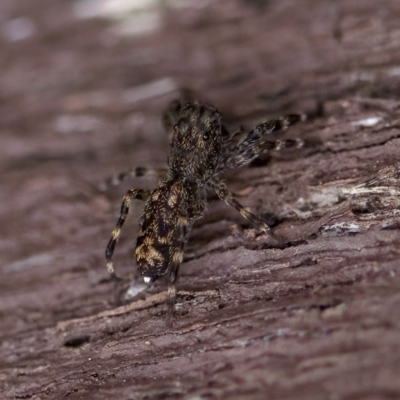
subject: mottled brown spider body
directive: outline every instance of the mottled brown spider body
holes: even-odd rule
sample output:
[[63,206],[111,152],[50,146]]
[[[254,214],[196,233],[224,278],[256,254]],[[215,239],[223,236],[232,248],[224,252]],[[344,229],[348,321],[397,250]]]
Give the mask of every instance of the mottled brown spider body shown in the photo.
[[203,189],[190,182],[166,180],[160,183],[152,193],[146,204],[140,224],[135,253],[137,263],[146,283],[152,282],[166,273],[170,268],[170,273],[176,272],[182,260],[183,250],[194,222],[203,216],[206,206],[206,196]]
[[[208,194],[214,193],[228,204],[234,207],[247,219],[264,232],[273,237],[266,223],[240,204],[229,191],[219,176],[222,171],[247,164],[263,152],[284,147],[302,145],[300,140],[278,140],[271,134],[275,131],[283,129],[305,117],[294,114],[280,119],[268,121],[257,126],[248,133],[241,129],[231,135],[221,124],[221,116],[213,106],[197,103],[183,103],[174,101],[164,116],[164,123],[172,138],[168,161],[168,169],[153,192],[139,189],[131,189],[124,197],[121,209],[121,214],[106,250],[107,266],[110,273],[115,274],[111,259],[120,231],[128,212],[131,200],[137,198],[147,201],[141,218],[135,253],[136,261],[146,283],[150,283],[167,273],[169,274],[169,318],[171,315],[175,298],[175,284],[179,267],[182,262],[184,248],[193,225],[205,212]],[[132,174],[143,176],[147,170],[138,167]],[[129,174],[122,174],[111,182],[117,183]]]

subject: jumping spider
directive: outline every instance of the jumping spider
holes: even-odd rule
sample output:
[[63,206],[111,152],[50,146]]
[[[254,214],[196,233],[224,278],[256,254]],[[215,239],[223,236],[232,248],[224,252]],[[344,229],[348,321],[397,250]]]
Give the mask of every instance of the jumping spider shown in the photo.
[[[210,193],[215,193],[219,198],[235,208],[247,219],[260,230],[274,238],[267,224],[259,217],[252,213],[235,199],[221,179],[220,174],[225,170],[248,164],[262,153],[272,149],[279,149],[285,147],[301,147],[301,140],[280,140],[271,135],[275,131],[284,130],[290,125],[305,119],[304,115],[292,114],[282,118],[268,121],[258,125],[247,133],[242,127],[231,135],[221,123],[221,115],[214,106],[198,103],[187,103],[174,101],[164,115],[163,121],[166,128],[172,138],[168,158],[168,170],[159,170],[159,175],[163,175],[155,190],[130,189],[123,198],[119,219],[106,249],[107,268],[110,274],[115,277],[114,267],[111,260],[121,228],[126,218],[132,198],[146,201],[140,224],[135,253],[137,264],[146,284],[150,284],[168,272],[169,277],[167,324],[170,324],[176,296],[175,284],[179,267],[182,262],[184,249],[194,222],[203,216]],[[150,171],[140,167],[134,170],[130,175],[142,176]],[[128,174],[123,173],[113,183],[123,180]]]

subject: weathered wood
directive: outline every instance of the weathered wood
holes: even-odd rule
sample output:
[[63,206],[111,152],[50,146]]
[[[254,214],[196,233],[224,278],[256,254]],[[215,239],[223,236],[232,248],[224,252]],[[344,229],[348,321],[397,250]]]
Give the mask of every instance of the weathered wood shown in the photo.
[[[0,327],[0,398],[61,399],[159,399],[163,398],[280,399],[375,399],[400,397],[400,215],[399,210],[400,122],[400,3],[396,1],[329,1],[305,0],[204,2],[204,8],[162,8],[160,29],[138,37],[120,38],[109,29],[116,29],[115,23],[76,19],[70,2],[21,2],[2,0],[3,43],[0,49],[1,68],[0,225],[1,236]],[[180,271],[177,314],[170,330],[165,327],[166,282],[158,282],[145,294],[133,301],[121,302],[130,280],[139,278],[131,258],[142,203],[134,203],[113,260],[123,283],[108,281],[103,252],[118,213],[121,196],[129,185],[153,187],[153,180],[139,178],[104,193],[96,188],[108,176],[135,166],[162,167],[166,160],[167,138],[158,120],[164,107],[184,87],[219,108],[228,125],[250,127],[267,118],[290,112],[307,111],[310,120],[285,132],[285,137],[301,137],[308,143],[304,149],[283,151],[228,176],[226,180],[241,202],[275,222],[274,233],[289,245],[284,248],[273,247],[270,238],[254,230],[241,216],[221,202],[211,202],[206,216],[195,226]],[[33,27],[32,37],[14,42],[9,23],[15,16],[24,16]]]

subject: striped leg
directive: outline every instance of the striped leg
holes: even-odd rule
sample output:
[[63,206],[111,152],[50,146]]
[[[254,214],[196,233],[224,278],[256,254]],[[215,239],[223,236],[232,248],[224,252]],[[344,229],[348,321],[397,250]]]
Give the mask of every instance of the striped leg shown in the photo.
[[[168,298],[167,303],[168,307],[166,319],[166,325],[169,329],[172,325],[173,315],[175,306],[176,298],[176,291],[175,282],[176,282],[179,270],[180,264],[174,263],[171,267],[170,275],[169,277],[168,294]],[[183,251],[181,254],[181,260],[183,257]]]
[[174,125],[178,123],[178,122],[181,117],[181,110],[188,102],[192,103],[196,102],[196,94],[191,90],[186,88],[180,89],[180,100],[177,99],[170,102],[168,106],[164,111],[162,117],[162,123],[164,128],[167,133],[169,140],[171,140],[173,136],[174,132]]
[[166,324],[168,328],[172,326],[173,315],[176,299],[176,289],[175,284],[178,276],[179,268],[183,260],[183,254],[188,235],[187,223],[187,219],[181,217],[178,222],[179,235],[170,267],[169,268],[168,302],[167,300],[168,307],[166,320]]
[[306,114],[291,114],[278,119],[270,120],[257,126],[247,133],[242,128],[229,139],[233,144],[229,146],[228,141],[228,148],[223,160],[223,164],[224,168],[234,168],[248,164],[261,154],[269,150],[277,150],[289,147],[302,147],[304,143],[301,139],[296,139],[289,140],[283,139],[278,139],[272,134],[275,132],[285,130],[290,126],[300,121],[306,120]]
[[131,171],[123,172],[115,176],[108,179],[104,182],[99,185],[98,188],[101,191],[107,191],[110,187],[117,186],[129,178],[142,177],[155,177],[159,178],[164,176],[168,173],[166,169],[155,169],[143,167],[137,167]]
[[181,110],[185,103],[179,100],[175,100],[170,103],[168,107],[164,112],[162,118],[162,123],[164,128],[168,135],[168,139],[171,140],[173,136],[174,132],[174,125],[179,121],[180,115]]
[[135,199],[146,200],[151,194],[151,192],[147,190],[137,189],[130,189],[123,198],[123,201],[121,207],[120,216],[118,220],[117,224],[115,228],[112,232],[112,236],[107,246],[105,253],[107,262],[106,266],[108,271],[112,277],[116,277],[114,267],[111,259],[122,227],[129,211],[129,207],[132,200]]
[[256,227],[274,239],[278,244],[283,242],[275,236],[271,231],[268,225],[261,218],[249,211],[249,209],[240,204],[233,196],[231,192],[228,190],[223,182],[217,182],[219,183],[213,186],[219,198],[229,205],[235,208],[241,215],[252,223]]

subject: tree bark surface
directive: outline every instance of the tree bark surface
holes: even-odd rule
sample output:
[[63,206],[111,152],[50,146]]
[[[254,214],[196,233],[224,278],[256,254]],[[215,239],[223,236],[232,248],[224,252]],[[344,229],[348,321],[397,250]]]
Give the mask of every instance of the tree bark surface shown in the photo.
[[[396,399],[400,398],[400,186],[400,3],[396,0],[303,0],[248,0],[225,2],[168,2],[110,18],[83,18],[78,16],[93,3],[84,2],[1,0],[0,95],[0,233],[0,399]],[[304,148],[274,152],[245,168],[226,174],[226,182],[242,203],[265,217],[285,246],[275,246],[271,238],[254,229],[233,209],[213,199],[204,218],[194,226],[180,271],[177,304],[172,328],[165,328],[167,284],[163,279],[131,300],[126,296],[142,286],[132,255],[143,203],[134,200],[113,260],[121,282],[109,281],[105,267],[104,250],[119,213],[121,197],[129,187],[155,187],[155,179],[136,178],[103,192],[97,188],[106,178],[137,166],[164,167],[169,143],[159,121],[164,107],[183,93],[218,107],[228,128],[249,127],[269,118],[300,111],[308,113],[309,119],[283,133],[285,138],[303,138]]]

